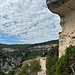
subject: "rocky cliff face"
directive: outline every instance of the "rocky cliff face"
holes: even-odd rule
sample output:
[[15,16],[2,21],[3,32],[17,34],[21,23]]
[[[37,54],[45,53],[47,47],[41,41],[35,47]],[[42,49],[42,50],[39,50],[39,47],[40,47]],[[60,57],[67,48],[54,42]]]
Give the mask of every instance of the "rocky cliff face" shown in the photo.
[[28,50],[32,51],[41,50],[50,50],[50,48],[56,46],[58,44],[49,44],[45,45],[39,45],[28,48]]
[[46,3],[47,1],[47,5],[50,10],[54,13],[58,14],[60,16],[61,22],[60,23],[62,28],[62,32],[60,33],[59,34],[59,58],[66,53],[65,52],[66,47],[70,46],[71,45],[75,46],[75,0],[47,0]]

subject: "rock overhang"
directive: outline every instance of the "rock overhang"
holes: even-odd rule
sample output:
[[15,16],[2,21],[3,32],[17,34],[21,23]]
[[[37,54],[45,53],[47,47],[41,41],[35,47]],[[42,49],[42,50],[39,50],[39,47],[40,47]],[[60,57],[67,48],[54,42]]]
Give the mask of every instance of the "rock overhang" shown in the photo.
[[60,17],[60,24],[62,28],[62,31],[59,35],[59,58],[63,55],[65,54],[66,48],[70,46],[71,45],[75,46],[75,0],[46,0],[47,5],[49,9],[50,10],[54,13],[58,14]]
[[59,16],[63,16],[67,13],[70,12],[70,11],[75,9],[75,0],[46,0],[47,5],[50,10],[54,13],[58,14]]

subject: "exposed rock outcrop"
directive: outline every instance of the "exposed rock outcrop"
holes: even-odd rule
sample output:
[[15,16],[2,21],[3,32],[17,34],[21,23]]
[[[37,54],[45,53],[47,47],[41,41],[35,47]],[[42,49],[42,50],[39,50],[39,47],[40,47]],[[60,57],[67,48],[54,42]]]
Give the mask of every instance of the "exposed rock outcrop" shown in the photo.
[[60,23],[62,28],[62,32],[60,33],[59,34],[59,58],[66,53],[65,52],[66,47],[70,46],[71,45],[75,46],[75,0],[47,0],[46,2],[49,9],[54,13],[58,14],[60,16],[61,22]]
[[53,46],[53,47],[57,45],[58,44],[48,44],[44,45],[39,45],[28,48],[28,50],[32,51],[41,50],[50,50],[51,47]]

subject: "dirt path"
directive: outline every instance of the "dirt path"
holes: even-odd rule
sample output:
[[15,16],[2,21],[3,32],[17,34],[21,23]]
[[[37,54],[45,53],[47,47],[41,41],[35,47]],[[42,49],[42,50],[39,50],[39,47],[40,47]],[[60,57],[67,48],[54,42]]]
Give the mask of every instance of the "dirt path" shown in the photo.
[[37,75],[46,75],[46,57],[44,61],[43,58],[40,58],[40,59],[41,71],[37,73],[39,74]]

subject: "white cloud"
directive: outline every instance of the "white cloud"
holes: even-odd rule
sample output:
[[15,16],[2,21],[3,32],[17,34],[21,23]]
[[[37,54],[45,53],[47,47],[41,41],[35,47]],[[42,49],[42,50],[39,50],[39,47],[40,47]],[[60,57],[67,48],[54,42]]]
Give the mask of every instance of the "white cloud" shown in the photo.
[[17,41],[21,41],[25,43],[33,43],[42,42],[54,39],[58,39],[59,36],[58,35],[59,31],[61,31],[61,28],[59,24],[60,19],[59,16],[54,14],[49,11],[46,5],[46,1],[44,0],[40,0],[42,1],[38,0],[39,1],[32,0],[1,0],[0,3],[0,29],[1,33],[6,34],[5,36],[7,35],[9,38],[13,36],[16,37]]

